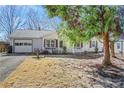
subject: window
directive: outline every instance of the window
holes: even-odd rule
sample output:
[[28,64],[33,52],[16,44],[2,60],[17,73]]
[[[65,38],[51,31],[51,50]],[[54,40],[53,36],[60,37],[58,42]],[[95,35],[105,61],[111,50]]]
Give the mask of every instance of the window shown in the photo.
[[75,45],[75,48],[82,48],[83,47],[83,43],[79,43]]
[[31,44],[33,43],[28,43],[24,42],[26,43],[15,43],[15,46],[24,46],[22,45],[27,46],[33,45]]
[[120,43],[117,43],[117,49],[120,49]]
[[32,43],[28,44],[31,45],[32,45]]
[[55,40],[51,40],[51,46],[52,48],[55,47]]
[[63,41],[60,41],[60,48],[63,48]]
[[46,42],[45,45],[46,43],[45,47],[50,47],[50,40],[46,40]]
[[75,43],[75,48],[80,48],[80,43],[76,44]]
[[27,46],[31,46],[33,44],[31,43],[27,43]]
[[33,44],[30,43],[24,43],[25,46],[29,46]]
[[91,46],[94,47],[96,46],[96,42],[94,41],[92,41]]
[[15,43],[15,46],[19,46],[19,43]]
[[55,48],[56,45],[54,44],[56,44],[55,41],[56,40],[45,40],[45,47],[48,48]]
[[90,41],[90,48],[95,47],[96,47],[96,41]]
[[29,45],[27,44],[29,43],[24,43],[25,46]]

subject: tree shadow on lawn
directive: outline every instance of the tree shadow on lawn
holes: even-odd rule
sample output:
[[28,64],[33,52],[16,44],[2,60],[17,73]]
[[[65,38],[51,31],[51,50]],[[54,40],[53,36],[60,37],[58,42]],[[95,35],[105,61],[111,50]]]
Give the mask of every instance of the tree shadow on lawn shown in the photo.
[[59,58],[67,58],[80,59],[96,59],[102,57],[103,55],[96,53],[90,53],[86,54],[74,54],[60,55],[43,55],[46,57]]
[[117,57],[115,58],[118,59],[124,62],[124,59]]
[[[124,88],[124,69],[120,67],[118,67],[114,65],[106,68],[104,68],[100,67],[96,69],[98,70],[92,72],[88,72],[93,74],[91,78],[89,78],[98,84],[101,85],[106,88]],[[98,78],[100,79],[97,79]]]

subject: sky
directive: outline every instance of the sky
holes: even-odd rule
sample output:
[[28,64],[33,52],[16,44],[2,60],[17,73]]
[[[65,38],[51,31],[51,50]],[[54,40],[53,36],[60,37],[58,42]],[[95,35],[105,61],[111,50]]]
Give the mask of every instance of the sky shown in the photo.
[[[31,9],[36,12],[38,17],[41,21],[45,22],[45,24],[43,24],[41,23],[41,25],[43,26],[43,28],[45,28],[46,30],[55,30],[55,27],[53,27],[53,23],[54,23],[55,26],[61,23],[61,21],[59,17],[49,18],[47,14],[47,12],[43,6],[40,6],[40,5],[23,5],[23,6],[17,6],[17,8],[19,8],[18,11],[16,13],[18,17],[19,17],[25,21],[27,17],[27,14],[29,11]],[[4,33],[3,32],[0,33],[0,39],[5,39],[3,38],[4,37]],[[0,11],[1,11],[2,7],[4,7],[4,6],[0,6]],[[22,13],[21,14],[19,9],[21,9]],[[26,25],[25,25],[25,28],[26,28]],[[51,22],[53,22],[52,24]],[[21,8],[18,7],[21,7]],[[23,29],[23,28],[22,28]]]

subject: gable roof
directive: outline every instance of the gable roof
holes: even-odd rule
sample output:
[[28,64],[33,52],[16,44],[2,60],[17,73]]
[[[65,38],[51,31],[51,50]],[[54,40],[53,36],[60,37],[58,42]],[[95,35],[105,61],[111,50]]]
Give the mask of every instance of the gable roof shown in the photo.
[[10,35],[10,38],[41,38],[52,33],[57,32],[55,31],[46,31],[32,30],[18,30],[14,32]]
[[54,39],[52,38],[57,39],[59,38],[59,37],[56,31],[53,31],[53,32],[44,36],[43,35],[44,39]]

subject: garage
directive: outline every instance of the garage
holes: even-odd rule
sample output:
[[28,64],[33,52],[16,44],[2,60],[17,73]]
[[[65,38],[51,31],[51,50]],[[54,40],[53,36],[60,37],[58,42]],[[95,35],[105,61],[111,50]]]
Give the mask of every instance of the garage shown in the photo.
[[32,40],[15,40],[14,43],[14,47],[15,53],[28,53],[32,52]]

